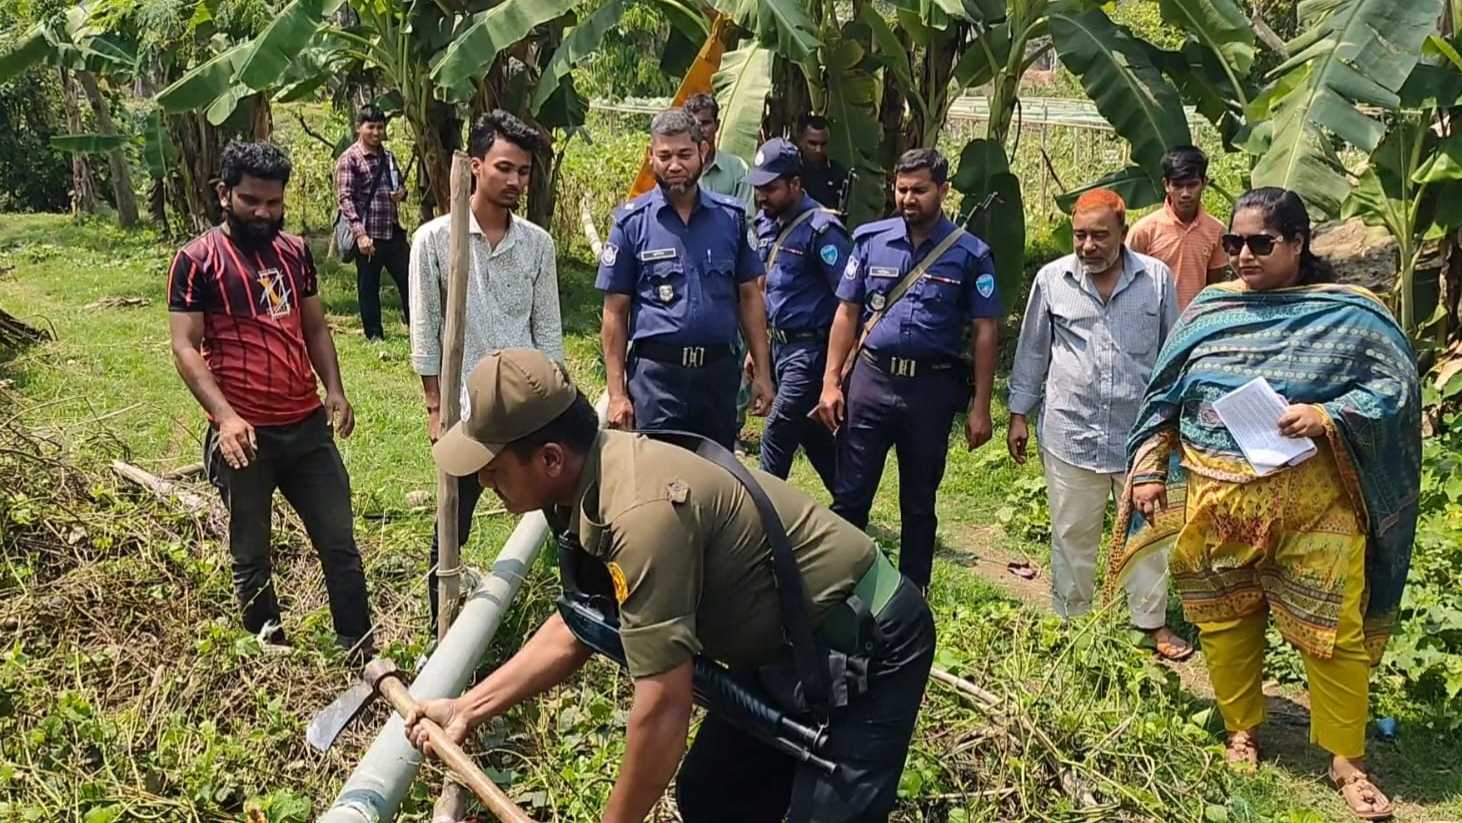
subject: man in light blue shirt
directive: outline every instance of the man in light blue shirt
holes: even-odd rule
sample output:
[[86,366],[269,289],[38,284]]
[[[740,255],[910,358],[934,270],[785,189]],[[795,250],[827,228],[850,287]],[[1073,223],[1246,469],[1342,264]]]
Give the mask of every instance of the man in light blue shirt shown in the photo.
[[[1108,499],[1125,494],[1126,440],[1137,416],[1159,350],[1178,317],[1172,274],[1165,264],[1125,248],[1125,203],[1113,192],[1099,188],[1081,196],[1073,213],[1074,253],[1042,267],[1033,282],[1009,383],[1010,426],[1006,443],[1015,462],[1024,463],[1029,433],[1026,418],[1040,407],[1037,426],[1052,522],[1052,608],[1064,619],[1091,611],[1095,585],[1095,567]],[[1150,634],[1160,655],[1179,660],[1191,654],[1192,646],[1166,628],[1167,578],[1166,559],[1159,554],[1135,564],[1126,586],[1133,625]]]

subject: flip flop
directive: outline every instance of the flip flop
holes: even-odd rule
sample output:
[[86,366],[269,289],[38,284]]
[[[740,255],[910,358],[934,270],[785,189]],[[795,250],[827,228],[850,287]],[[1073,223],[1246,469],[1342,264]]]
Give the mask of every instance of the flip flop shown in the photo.
[[[1393,810],[1391,802],[1371,780],[1366,772],[1358,770],[1343,778],[1337,775],[1332,766],[1329,772],[1329,777],[1333,785],[1340,793],[1351,813],[1361,820],[1387,820],[1393,818]],[[1365,808],[1365,799],[1368,794],[1372,799],[1371,804],[1377,808]]]

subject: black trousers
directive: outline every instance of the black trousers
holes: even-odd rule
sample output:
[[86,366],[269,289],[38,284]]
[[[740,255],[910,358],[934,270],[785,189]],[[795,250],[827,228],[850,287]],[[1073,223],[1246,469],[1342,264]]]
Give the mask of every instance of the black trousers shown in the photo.
[[945,472],[952,423],[959,411],[969,402],[969,390],[963,371],[955,369],[933,371],[913,377],[897,377],[860,357],[850,376],[846,390],[846,420],[839,434],[832,511],[861,529],[866,529],[873,500],[878,489],[889,449],[895,449],[899,478],[900,539],[899,570],[923,590],[930,584],[937,527],[936,494]]
[[380,289],[380,277],[383,268],[387,270],[395,284],[400,298],[403,320],[409,323],[409,292],[408,287],[409,247],[404,233],[398,232],[391,240],[375,240],[375,253],[369,257],[358,254],[355,260],[357,272],[358,303],[364,332],[367,338],[380,338],[384,336],[381,314]]
[[[484,490],[475,474],[457,478],[459,496],[457,514],[458,541],[459,547],[465,545],[469,537],[475,508]],[[429,595],[430,629],[429,636],[436,637],[436,632],[439,603],[438,578],[435,570],[439,562],[439,535],[435,526],[430,550],[428,584]]]
[[634,411],[636,428],[644,430],[677,430],[700,434],[733,451],[737,434],[736,397],[741,373],[741,362],[734,357],[726,357],[696,369],[631,355],[627,365],[627,384]]
[[886,821],[896,801],[897,790],[935,650],[935,629],[930,609],[919,592],[906,578],[877,621],[883,640],[869,667],[869,689],[831,716],[828,741],[822,753],[839,765],[832,777],[763,744],[711,713],[705,718],[677,776],[677,804],[685,823],[778,823],[785,818],[793,823],[879,823]]
[[301,518],[321,563],[335,631],[341,644],[348,647],[370,634],[371,622],[362,560],[354,539],[349,478],[333,439],[326,411],[322,408],[300,422],[283,426],[255,427],[257,451],[254,459],[243,469],[231,469],[217,449],[217,428],[210,426],[205,437],[205,463],[210,481],[218,488],[229,514],[229,541],[235,591],[242,608],[244,628],[255,634],[268,622],[280,623],[280,609],[272,582],[271,522],[273,493],[277,487]]

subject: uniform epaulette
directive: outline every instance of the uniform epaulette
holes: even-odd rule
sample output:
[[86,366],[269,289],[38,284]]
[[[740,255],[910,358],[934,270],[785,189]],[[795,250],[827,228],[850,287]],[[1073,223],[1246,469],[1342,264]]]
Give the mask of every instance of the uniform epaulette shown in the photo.
[[901,216],[862,224],[853,231],[852,236],[855,239],[870,236],[890,228],[893,223],[897,221],[902,221]]
[[721,194],[707,189],[703,189],[704,194],[708,196],[712,201],[720,205],[733,207],[745,216],[747,210],[745,204],[740,200],[734,196]]
[[614,209],[613,214],[613,221],[617,223],[645,207],[648,203],[653,190],[644,193],[621,204]]

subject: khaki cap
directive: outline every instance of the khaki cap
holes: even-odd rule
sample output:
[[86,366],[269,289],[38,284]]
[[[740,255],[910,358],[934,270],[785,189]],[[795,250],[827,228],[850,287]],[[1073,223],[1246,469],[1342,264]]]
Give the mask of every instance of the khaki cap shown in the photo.
[[453,426],[433,447],[433,458],[440,469],[455,477],[475,474],[494,459],[507,444],[533,433],[564,413],[574,402],[578,394],[562,367],[536,349],[505,349],[486,356],[476,365],[467,379],[469,409],[467,418]]

